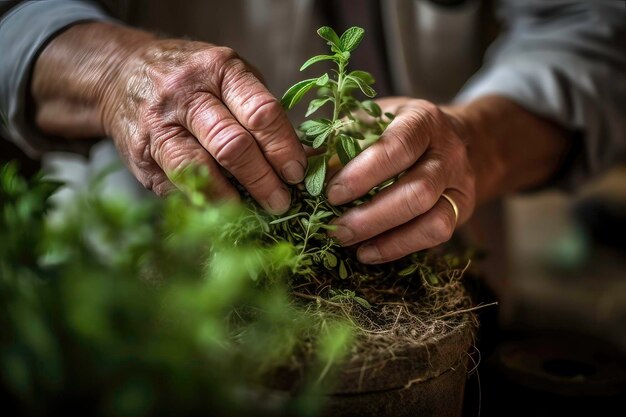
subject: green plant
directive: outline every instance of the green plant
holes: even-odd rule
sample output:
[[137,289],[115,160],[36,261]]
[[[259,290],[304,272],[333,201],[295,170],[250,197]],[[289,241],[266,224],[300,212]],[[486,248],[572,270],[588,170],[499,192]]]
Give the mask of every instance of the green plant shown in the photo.
[[[373,189],[365,196],[351,203],[338,207],[330,205],[326,199],[324,190],[330,162],[338,161],[343,165],[347,164],[365,148],[375,142],[394,118],[393,114],[383,112],[379,105],[370,99],[377,95],[372,86],[375,80],[371,74],[362,70],[350,70],[348,66],[351,55],[359,45],[365,34],[363,28],[351,27],[339,37],[331,27],[324,26],[317,30],[318,35],[328,43],[330,54],[312,56],[301,66],[302,71],[319,62],[330,62],[334,67],[329,73],[299,81],[286,91],[281,101],[285,109],[293,109],[310,91],[317,91],[317,96],[309,102],[305,117],[310,117],[298,126],[300,140],[316,152],[309,157],[308,169],[304,181],[305,186],[294,190],[294,204],[285,215],[267,220],[264,238],[270,241],[289,241],[296,249],[296,263],[293,269],[293,281],[317,295],[322,287],[327,294],[329,289],[357,291],[358,300],[371,301],[363,298],[364,282],[375,279],[381,282],[394,279],[398,276],[428,276],[433,285],[440,279],[424,253],[414,254],[392,263],[376,266],[361,264],[356,258],[353,249],[342,247],[326,233],[334,228],[330,221],[349,209],[363,203],[394,181],[390,180]],[[310,118],[313,114],[324,109],[329,111],[330,117]],[[259,214],[260,209],[248,198],[248,205]],[[366,97],[364,101],[357,98],[358,93]]]
[[[326,40],[332,54],[313,56],[300,67],[301,72],[317,62],[332,61],[336,66],[331,77],[327,72],[318,77],[302,80],[287,90],[281,101],[285,108],[292,109],[312,88],[317,90],[318,98],[311,100],[306,113],[307,118],[325,105],[332,105],[332,118],[310,119],[304,122],[297,128],[301,133],[301,142],[315,149],[325,148],[323,153],[309,157],[309,166],[305,180],[306,189],[311,196],[319,196],[324,189],[329,159],[336,154],[344,166],[366,146],[377,139],[394,117],[391,113],[383,113],[379,105],[370,100],[361,101],[354,97],[353,93],[358,90],[368,98],[374,98],[376,93],[372,87],[375,81],[370,73],[360,70],[347,71],[351,54],[359,45],[366,31],[358,27],[351,27],[339,37],[331,27],[323,26],[316,32]],[[353,113],[359,109],[370,115],[369,121]]]
[[[139,202],[99,195],[97,182],[91,188],[93,192],[78,199],[71,213],[62,222],[49,216],[49,197],[59,185],[36,177],[29,181],[20,176],[14,163],[0,167],[0,354],[0,395],[11,400],[3,405],[6,411],[16,406],[13,415],[64,414],[78,406],[93,415],[171,415],[211,411],[215,415],[309,415],[317,410],[317,385],[328,380],[330,366],[341,359],[354,333],[353,327],[337,315],[293,303],[287,281],[295,261],[294,248],[287,242],[261,243],[262,227],[256,216],[243,206],[208,204],[202,192],[207,176],[185,171],[178,177],[188,193],[178,193],[163,200],[149,199]],[[276,367],[289,366],[305,345],[310,346],[310,373],[302,392],[263,411],[261,402],[248,398]]]

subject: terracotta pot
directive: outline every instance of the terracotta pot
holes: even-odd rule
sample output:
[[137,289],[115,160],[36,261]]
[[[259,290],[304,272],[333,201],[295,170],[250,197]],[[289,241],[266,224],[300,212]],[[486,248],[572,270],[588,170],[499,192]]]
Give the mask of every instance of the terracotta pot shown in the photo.
[[340,372],[338,384],[327,397],[327,405],[323,416],[371,416],[384,417],[419,416],[456,417],[461,416],[469,355],[476,327],[468,323],[458,326],[443,337],[433,339],[424,345],[408,347],[404,350],[396,351],[392,358],[382,356],[367,363],[353,362],[347,363]]

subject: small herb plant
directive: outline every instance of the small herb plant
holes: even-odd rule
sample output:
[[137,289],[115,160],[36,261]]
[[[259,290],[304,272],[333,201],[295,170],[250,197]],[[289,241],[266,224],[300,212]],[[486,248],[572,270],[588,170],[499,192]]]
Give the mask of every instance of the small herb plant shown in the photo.
[[[331,54],[313,56],[304,63],[300,69],[302,71],[317,63],[324,61],[331,61],[337,66],[331,71],[332,75],[325,73],[316,78],[305,79],[297,83],[287,90],[281,101],[285,108],[292,109],[311,89],[317,89],[318,98],[311,100],[305,116],[309,117],[325,106],[332,106],[332,117],[305,120],[298,128],[301,133],[300,138],[303,143],[315,149],[326,149],[321,153],[310,157],[308,170],[305,179],[306,189],[311,196],[318,196],[323,192],[329,160],[336,154],[344,166],[361,152],[362,148],[378,138],[394,116],[389,113],[383,114],[381,108],[371,99],[377,94],[372,87],[375,81],[370,73],[360,70],[347,70],[351,54],[359,45],[365,34],[364,29],[357,27],[350,27],[339,37],[331,27],[325,26],[316,31],[329,45]],[[362,110],[372,118],[367,121],[353,113],[358,110]],[[369,99],[361,101],[354,97],[354,91],[359,91]]]
[[[379,105],[371,100],[377,94],[372,87],[375,81],[373,76],[366,71],[348,69],[350,57],[364,37],[364,29],[357,27],[350,27],[340,37],[331,27],[323,26],[316,33],[327,42],[331,53],[310,57],[299,70],[303,71],[320,62],[329,61],[335,66],[330,72],[298,82],[286,91],[281,101],[285,109],[293,109],[311,90],[316,90],[318,96],[310,101],[305,115],[308,119],[297,127],[301,142],[317,151],[309,159],[308,169],[305,177],[304,188],[295,189],[294,206],[282,217],[268,220],[266,238],[289,241],[297,250],[297,263],[293,270],[295,283],[301,280],[311,285],[311,292],[317,293],[316,288],[329,288],[328,297],[334,297],[341,292],[343,300],[348,298],[364,307],[369,308],[368,300],[361,297],[362,289],[354,291],[362,280],[389,278],[426,272],[434,283],[437,279],[424,262],[422,254],[414,254],[393,263],[381,266],[364,265],[357,261],[353,250],[342,247],[326,233],[334,228],[329,222],[350,208],[365,202],[393,180],[374,188],[365,197],[337,208],[329,204],[324,194],[329,165],[338,161],[345,166],[365,148],[377,140],[394,117],[392,113],[383,113]],[[332,116],[315,118],[310,116],[325,109]],[[365,99],[361,100],[355,95],[362,95]]]

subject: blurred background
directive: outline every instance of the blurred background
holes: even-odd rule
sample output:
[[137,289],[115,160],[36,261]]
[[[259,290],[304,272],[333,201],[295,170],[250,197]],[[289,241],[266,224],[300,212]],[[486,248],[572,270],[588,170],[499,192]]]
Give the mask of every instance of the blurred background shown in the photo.
[[483,415],[536,415],[582,415],[624,415],[623,397],[626,386],[626,166],[618,166],[588,184],[574,195],[552,190],[509,197],[482,207],[475,215],[470,233],[485,255],[478,268],[484,288],[477,290],[482,303],[497,299],[497,309],[487,308],[479,313],[481,324],[478,346],[481,363],[476,374],[471,376],[466,394],[465,415],[477,415],[480,406]]

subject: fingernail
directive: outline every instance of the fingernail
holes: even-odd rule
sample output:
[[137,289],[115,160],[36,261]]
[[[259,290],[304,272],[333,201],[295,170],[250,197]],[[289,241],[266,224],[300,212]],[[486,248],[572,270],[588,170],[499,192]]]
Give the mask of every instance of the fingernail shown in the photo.
[[366,244],[362,246],[357,250],[357,256],[359,260],[364,263],[378,263],[381,259],[381,255],[378,249],[375,245],[371,244]]
[[269,211],[273,214],[281,214],[285,212],[289,208],[290,202],[290,196],[288,192],[283,188],[279,188],[273,192],[270,196],[268,200]]
[[347,187],[341,184],[335,184],[330,186],[327,193],[328,199],[330,203],[334,205],[341,204],[349,201],[351,197],[350,193]]
[[289,161],[283,166],[282,171],[283,176],[287,182],[295,184],[300,182],[304,179],[305,171],[304,167],[299,161]]
[[354,237],[354,232],[349,228],[345,226],[339,225],[335,225],[334,224],[335,228],[332,232],[332,236],[336,238],[343,244],[345,244],[351,241]]

